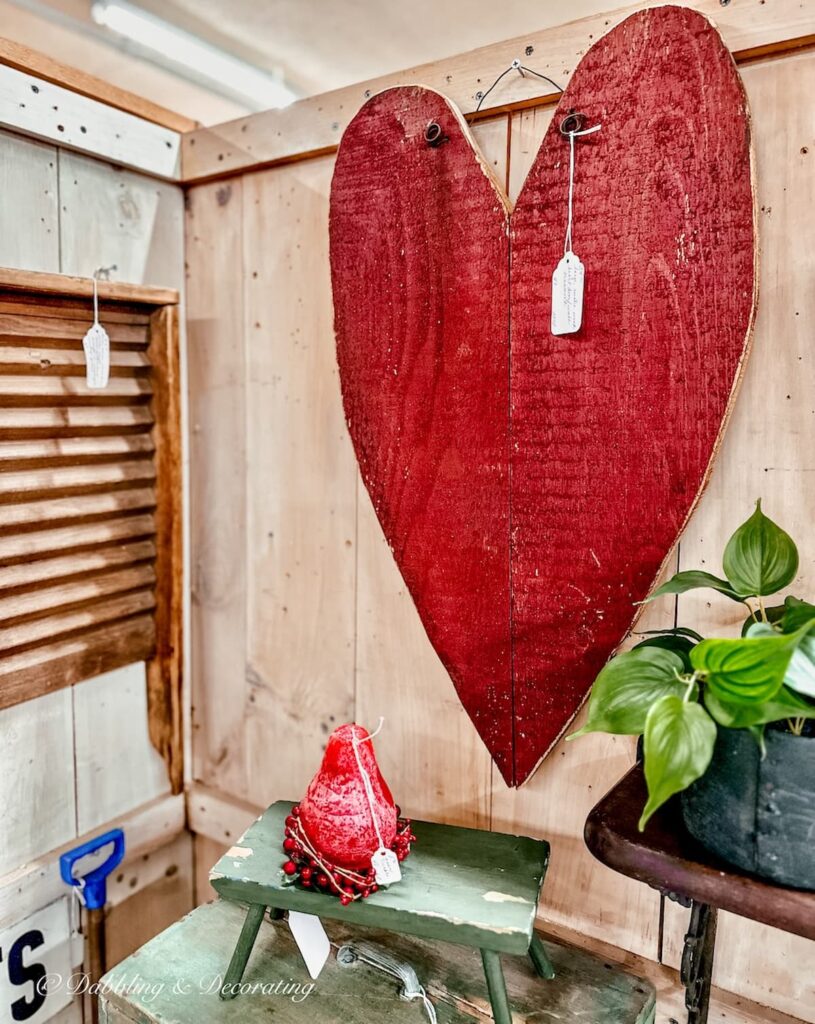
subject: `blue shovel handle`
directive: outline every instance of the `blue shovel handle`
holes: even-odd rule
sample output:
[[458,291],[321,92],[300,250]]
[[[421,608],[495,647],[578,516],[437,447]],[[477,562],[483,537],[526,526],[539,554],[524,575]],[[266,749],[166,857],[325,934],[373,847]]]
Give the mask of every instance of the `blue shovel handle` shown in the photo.
[[[107,877],[122,861],[125,850],[125,837],[122,829],[117,828],[86,842],[60,856],[60,871],[63,881],[70,886],[82,886],[82,894],[87,909],[99,909],[105,906],[107,898],[106,885]],[[109,857],[86,875],[78,878],[73,875],[73,867],[76,861],[110,843],[114,846]]]

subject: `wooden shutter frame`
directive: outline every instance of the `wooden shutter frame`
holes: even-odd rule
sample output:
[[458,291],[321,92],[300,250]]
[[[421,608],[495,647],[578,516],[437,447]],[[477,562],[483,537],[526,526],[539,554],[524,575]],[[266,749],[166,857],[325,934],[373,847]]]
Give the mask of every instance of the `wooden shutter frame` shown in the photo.
[[[104,649],[97,646],[85,655],[70,650],[68,640],[64,656],[37,662],[37,648],[9,658],[0,689],[0,708],[8,707],[144,658],[147,666],[147,696],[150,739],[165,761],[174,794],[183,789],[182,674],[183,627],[183,523],[178,294],[177,290],[111,282],[99,282],[99,301],[140,305],[149,316],[146,350],[152,373],[152,408],[155,476],[154,542],[155,546],[155,605],[151,612],[110,626],[104,624],[82,635],[91,638],[104,634]],[[89,279],[0,268],[0,292],[25,298],[28,293],[38,304],[53,305],[57,317],[61,301],[92,298],[93,286]]]

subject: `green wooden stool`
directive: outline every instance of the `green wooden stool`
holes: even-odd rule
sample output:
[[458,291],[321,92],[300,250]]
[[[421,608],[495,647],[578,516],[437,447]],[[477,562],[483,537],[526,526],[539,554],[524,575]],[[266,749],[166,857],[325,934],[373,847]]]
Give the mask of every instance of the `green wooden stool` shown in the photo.
[[528,955],[540,977],[552,980],[555,972],[543,946],[533,931],[537,905],[549,855],[549,843],[529,838],[422,822],[412,823],[417,842],[410,856],[402,863],[402,880],[390,888],[344,907],[337,898],[298,887],[282,872],[285,820],[293,805],[283,800],[272,805],[232,849],[221,858],[210,874],[211,884],[222,897],[250,905],[224,980],[222,998],[233,997],[242,978],[266,909],[276,918],[289,909],[326,918],[480,949],[495,1024],[512,1024],[500,953]]

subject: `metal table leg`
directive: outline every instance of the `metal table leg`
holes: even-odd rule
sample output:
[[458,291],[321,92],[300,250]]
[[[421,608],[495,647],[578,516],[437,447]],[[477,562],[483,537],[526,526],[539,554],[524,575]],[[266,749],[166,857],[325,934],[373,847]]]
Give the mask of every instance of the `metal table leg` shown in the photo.
[[512,1017],[499,953],[491,950],[481,949],[481,956],[491,1004],[494,1024],[512,1024]]
[[241,981],[250,955],[266,910],[265,904],[251,904],[249,909],[229,965],[220,993],[221,999],[233,999],[237,994],[237,988]]
[[693,901],[691,905],[690,923],[685,939],[681,965],[680,977],[685,989],[685,1001],[688,1012],[687,1024],[706,1024],[708,1016],[717,922],[717,908]]

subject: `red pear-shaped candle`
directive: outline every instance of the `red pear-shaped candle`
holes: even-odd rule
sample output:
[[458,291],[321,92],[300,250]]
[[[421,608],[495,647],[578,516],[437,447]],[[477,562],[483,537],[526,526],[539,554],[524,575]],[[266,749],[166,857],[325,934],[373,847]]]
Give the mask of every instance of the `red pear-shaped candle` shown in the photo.
[[283,848],[290,858],[283,866],[284,873],[295,877],[302,886],[337,895],[344,904],[370,895],[377,890],[377,873],[372,862],[377,851],[388,850],[394,864],[406,857],[414,840],[409,821],[402,819],[377,763],[370,734],[359,724],[346,724],[337,728],[329,738],[322,762],[304,797],[287,819]]
[[[336,866],[360,871],[370,866],[372,856],[380,844],[373,818],[375,813],[383,846],[390,848],[396,836],[397,813],[392,795],[379,769],[368,731],[357,724],[346,724],[337,728],[330,736],[321,766],[311,782],[300,805],[300,820],[303,830],[314,847]],[[373,812],[366,792],[364,780],[354,749],[353,736],[357,739],[356,753],[370,780]]]

